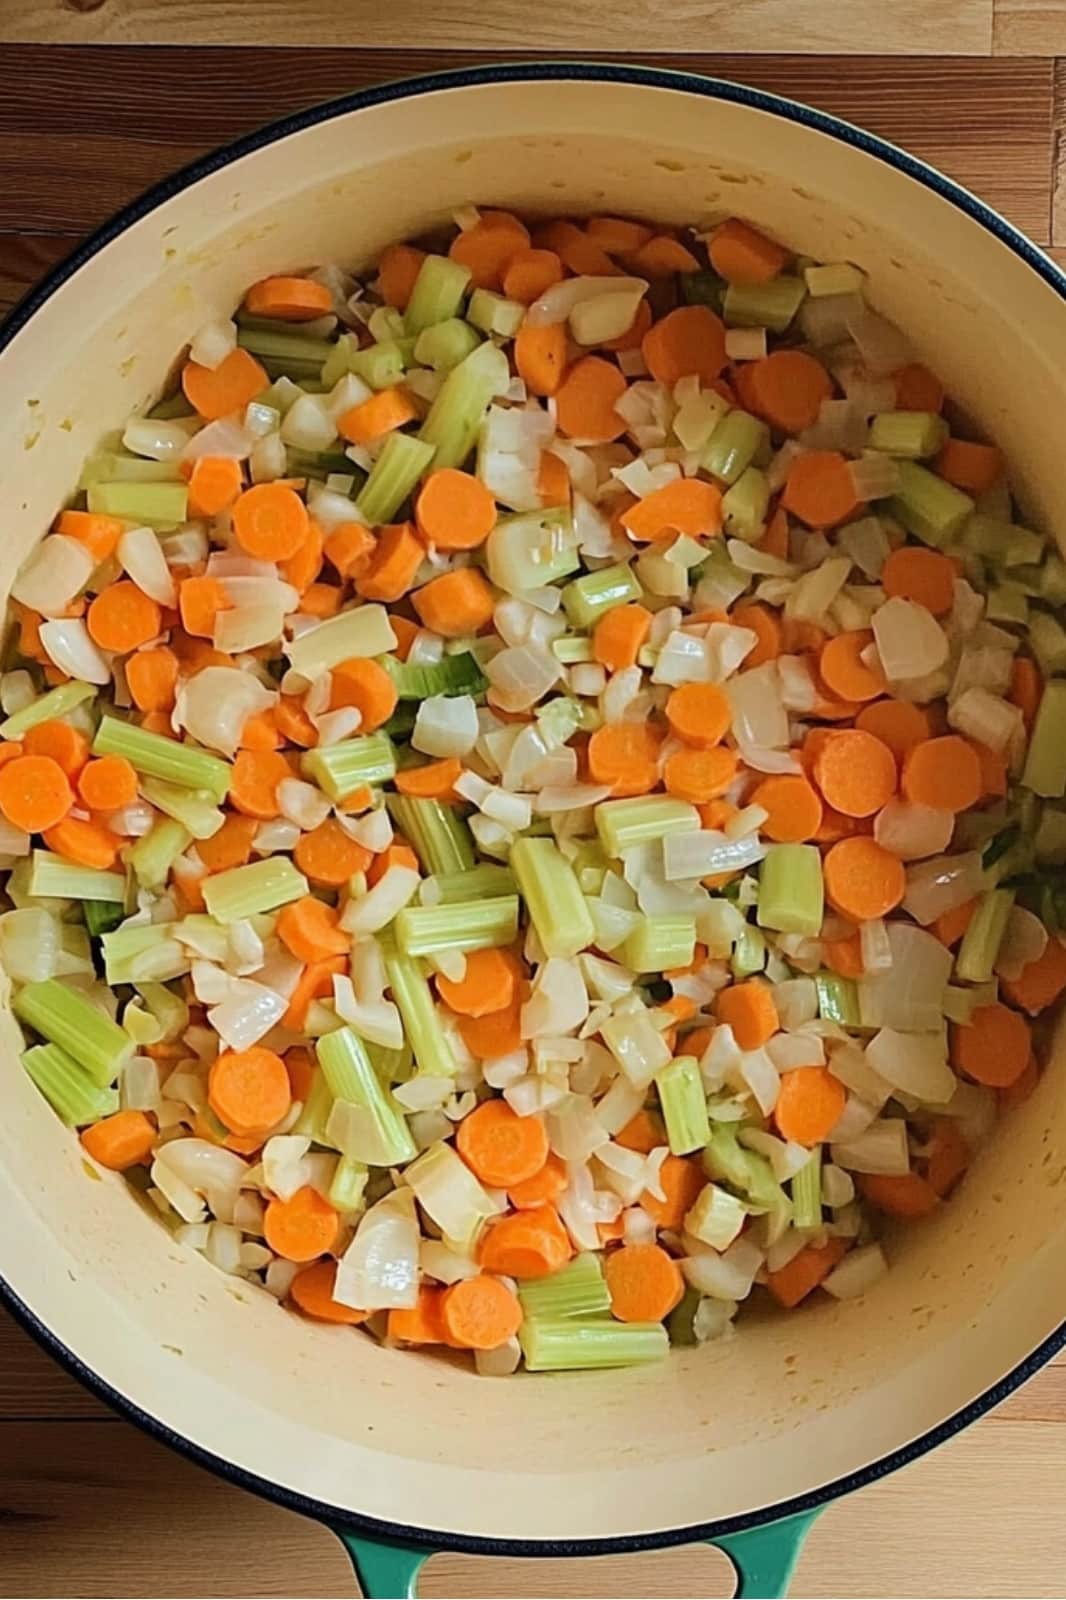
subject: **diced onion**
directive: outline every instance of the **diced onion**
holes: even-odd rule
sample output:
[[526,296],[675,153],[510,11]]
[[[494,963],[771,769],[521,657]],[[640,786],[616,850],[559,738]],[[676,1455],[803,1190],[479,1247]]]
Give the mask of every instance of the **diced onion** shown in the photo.
[[385,927],[406,906],[416,893],[420,879],[418,871],[400,864],[393,864],[361,898],[350,901],[342,916],[340,925],[345,931],[361,935],[373,934]]
[[213,370],[217,368],[237,346],[237,329],[234,320],[220,318],[205,324],[197,331],[190,344],[189,359],[195,363]]
[[447,696],[442,694],[430,697],[420,703],[410,741],[416,750],[435,758],[463,757],[473,748],[479,733],[477,710],[473,697],[468,694]]
[[957,854],[939,855],[911,866],[907,872],[907,885],[902,908],[924,928],[941,916],[961,906],[981,892],[985,884],[981,854],[975,851]]
[[954,814],[948,811],[892,797],[876,816],[874,826],[874,837],[881,847],[905,861],[913,861],[941,853],[950,845],[954,829]]
[[236,752],[246,721],[274,705],[278,694],[266,689],[252,673],[225,667],[207,666],[186,681],[179,691],[175,713],[176,724],[185,728],[198,743],[230,757]]
[[929,1033],[905,1033],[883,1027],[865,1048],[867,1061],[879,1075],[894,1087],[924,1103],[942,1105],[951,1099],[956,1080],[947,1060],[947,1048],[943,1029]]
[[866,1027],[887,1027],[910,1032],[929,1032],[941,1026],[943,1015],[943,997],[953,966],[953,954],[934,936],[905,922],[889,922],[886,927],[892,954],[892,965],[887,971],[865,976],[858,983],[861,1020]]
[[41,541],[20,568],[11,586],[11,597],[47,617],[60,617],[88,582],[93,570],[94,562],[88,548],[78,541],[62,534],[51,534]]
[[338,1264],[332,1297],[340,1304],[363,1310],[392,1308],[412,1309],[417,1305],[419,1276],[419,1233],[413,1192],[408,1189],[397,1189],[367,1210],[359,1222],[354,1238]]
[[846,1170],[876,1175],[902,1176],[910,1171],[910,1163],[906,1122],[901,1118],[883,1118],[870,1125],[864,1133],[846,1143],[833,1142],[831,1149],[833,1163]]
[[888,1270],[887,1263],[880,1245],[874,1243],[849,1252],[833,1271],[822,1282],[821,1287],[838,1300],[854,1299],[866,1293]]
[[884,673],[890,681],[904,681],[923,677],[943,667],[948,658],[949,644],[943,629],[926,607],[895,595],[873,614],[871,624]]
[[181,452],[181,459],[187,463],[207,457],[217,457],[235,460],[244,460],[251,456],[262,439],[269,436],[269,430],[257,438],[245,424],[235,416],[229,416],[211,422],[188,438]]
[[142,592],[163,606],[171,607],[176,604],[177,590],[158,536],[150,527],[142,526],[126,530],[118,541],[117,556],[126,573]]
[[566,321],[574,307],[581,301],[598,298],[606,294],[635,293],[638,300],[648,288],[648,282],[642,278],[619,276],[610,277],[585,275],[568,279],[551,286],[541,297],[530,305],[526,314],[526,322],[531,327],[548,326]]
[[107,660],[93,641],[82,618],[69,618],[46,621],[40,625],[39,632],[41,643],[50,660],[62,671],[74,680],[103,685],[111,682],[111,672]]

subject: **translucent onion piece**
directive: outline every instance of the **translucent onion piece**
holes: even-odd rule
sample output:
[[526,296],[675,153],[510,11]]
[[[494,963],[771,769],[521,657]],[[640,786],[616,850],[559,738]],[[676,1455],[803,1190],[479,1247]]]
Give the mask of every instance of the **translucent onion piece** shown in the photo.
[[219,457],[237,460],[246,460],[253,452],[258,440],[244,423],[235,415],[211,421],[188,439],[181,451],[182,461],[192,462],[205,457]]
[[588,346],[597,345],[624,336],[633,325],[644,293],[643,287],[611,291],[580,300],[570,309],[569,322],[571,334],[579,345]]
[[552,957],[544,962],[538,969],[529,998],[521,1008],[521,1032],[523,1038],[563,1035],[574,1031],[584,1023],[589,1011],[588,996],[584,980],[578,967],[573,962]]
[[124,532],[117,544],[117,556],[125,572],[141,591],[161,605],[171,607],[176,604],[177,588],[168,566],[160,540],[153,530],[147,527],[135,527]]
[[359,935],[373,934],[387,926],[415,895],[420,879],[418,871],[400,864],[393,864],[362,897],[350,901],[341,918],[340,925],[344,930]]
[[940,855],[911,866],[907,872],[907,887],[903,902],[903,909],[922,926],[927,926],[941,916],[961,906],[981,892],[986,885],[980,852],[972,851],[953,855]]
[[237,329],[233,319],[216,319],[205,324],[199,329],[191,342],[189,353],[189,360],[213,370],[218,367],[237,346]]
[[885,377],[909,363],[913,358],[910,344],[895,325],[872,310],[860,299],[857,305],[850,308],[846,317],[848,331],[858,350],[869,373],[874,377]]
[[942,628],[926,607],[898,596],[890,599],[874,613],[871,623],[878,652],[885,675],[890,681],[904,681],[923,677],[942,668],[948,659],[949,643]]
[[359,1222],[353,1240],[339,1262],[332,1297],[339,1303],[356,1309],[371,1310],[390,1308],[411,1309],[417,1305],[419,1274],[419,1233],[413,1192],[408,1189],[397,1189],[368,1209]]
[[743,1235],[722,1254],[712,1250],[702,1250],[681,1260],[680,1264],[686,1281],[702,1294],[721,1301],[741,1301],[750,1293],[756,1275],[763,1263],[763,1252]]
[[944,990],[953,969],[953,955],[931,934],[903,922],[889,922],[887,931],[892,953],[892,966],[886,972],[865,976],[858,981],[860,1012],[863,1025],[869,1027],[887,1027],[910,1032],[931,1032],[942,1025]]
[[728,682],[727,691],[732,707],[732,729],[737,740],[751,746],[787,750],[789,743],[789,721],[781,696],[780,681],[775,662],[768,662],[760,667],[738,674]]
[[443,694],[428,698],[419,705],[411,741],[412,747],[434,758],[463,757],[473,748],[479,733],[476,704],[470,694],[448,696]]
[[845,1143],[833,1141],[831,1149],[833,1163],[846,1170],[878,1175],[902,1176],[909,1172],[910,1166],[906,1122],[901,1118],[883,1118],[873,1123],[857,1137]]
[[492,686],[492,699],[504,711],[520,711],[529,709],[546,694],[560,676],[560,664],[549,650],[536,644],[503,649],[486,664],[485,672]]
[[525,320],[531,328],[566,322],[572,310],[579,302],[611,294],[633,293],[639,299],[648,288],[648,281],[634,277],[616,276],[612,277],[586,275],[565,280],[552,286],[537,300],[530,305]]
[[1015,904],[1010,912],[995,964],[997,975],[1011,982],[1020,978],[1025,968],[1043,956],[1048,942],[1048,931],[1040,919],[1022,907]]
[[947,1047],[943,1029],[930,1033],[904,1033],[884,1027],[871,1040],[866,1049],[866,1059],[876,1072],[895,1088],[924,1103],[942,1105],[951,1099],[957,1081],[947,1061]]
[[552,1150],[567,1162],[582,1163],[609,1141],[610,1136],[600,1121],[592,1101],[588,1096],[570,1094],[547,1114],[547,1129]]
[[174,715],[177,725],[184,727],[197,742],[210,749],[232,757],[238,746],[247,719],[273,706],[278,695],[266,689],[253,674],[224,667],[209,666],[194,675],[180,688]]
[[39,630],[41,644],[52,663],[73,680],[102,685],[111,682],[111,670],[105,657],[92,640],[84,622],[80,617],[43,622]]
[[1022,714],[1020,709],[999,696],[979,687],[971,687],[950,701],[948,712],[948,723],[955,730],[1002,755],[1007,752],[1022,726]]
[[874,835],[878,844],[902,860],[915,861],[944,852],[950,845],[954,829],[954,816],[951,812],[893,797],[875,817]]
[[12,598],[48,617],[59,617],[86,585],[93,571],[93,559],[86,546],[78,541],[61,534],[51,534],[41,541],[16,574],[10,590]]
[[866,1293],[888,1270],[888,1265],[880,1245],[874,1243],[850,1251],[834,1270],[822,1282],[821,1287],[839,1301],[857,1298]]

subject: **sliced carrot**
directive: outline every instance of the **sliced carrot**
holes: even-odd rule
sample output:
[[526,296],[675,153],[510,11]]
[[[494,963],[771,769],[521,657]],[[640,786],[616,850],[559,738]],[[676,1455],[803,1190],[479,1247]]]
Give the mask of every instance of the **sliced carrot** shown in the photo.
[[520,1279],[545,1277],[557,1270],[571,1258],[573,1252],[569,1237],[554,1207],[545,1204],[504,1215],[487,1229],[479,1250],[480,1264],[486,1271]]
[[[453,981],[439,973],[435,980],[438,994],[455,1013],[477,1018],[509,1006],[515,994],[516,978],[514,968],[499,949],[491,948],[467,952],[465,972],[461,980]],[[461,1125],[459,1133],[476,1113],[471,1112]],[[485,1103],[505,1106],[503,1101]],[[494,1186],[508,1187],[505,1183]]]
[[380,390],[368,399],[344,412],[338,420],[337,428],[343,438],[355,444],[365,444],[401,427],[418,416],[418,408],[408,391],[398,386]]
[[89,741],[81,730],[59,719],[48,719],[27,730],[21,742],[26,756],[47,756],[59,765],[69,779],[74,780],[80,775],[89,759]]
[[955,570],[950,560],[940,552],[909,545],[904,545],[891,552],[884,564],[880,580],[888,597],[901,597],[921,604],[936,616],[943,616],[951,610],[954,600]]
[[336,1239],[339,1228],[339,1216],[335,1208],[310,1185],[306,1185],[285,1200],[275,1198],[269,1201],[263,1217],[263,1230],[266,1243],[279,1257],[296,1262],[310,1262],[329,1251]]
[[537,1116],[519,1117],[503,1099],[491,1099],[481,1103],[459,1123],[456,1134],[456,1149],[479,1180],[491,1188],[508,1189],[535,1176],[543,1166],[549,1153],[548,1137],[542,1122]]
[[246,815],[262,820],[272,819],[280,815],[277,794],[278,784],[293,774],[284,756],[276,751],[243,751],[238,752],[231,770],[229,796],[234,806]]
[[105,561],[113,552],[127,525],[119,518],[86,511],[67,510],[60,514],[55,526],[55,531],[75,540],[86,547],[97,565]]
[[0,766],[14,760],[23,755],[25,747],[18,741],[8,741],[0,744]]
[[828,640],[822,649],[819,659],[819,674],[826,688],[845,702],[859,703],[872,700],[883,694],[887,687],[884,675],[878,667],[870,667],[861,657],[873,642],[873,633],[868,630],[862,629],[843,632]]
[[252,843],[256,832],[257,824],[255,818],[237,813],[228,813],[221,827],[209,838],[196,841],[197,853],[209,872],[219,872],[246,864],[250,860]]
[[659,1184],[666,1197],[663,1201],[646,1189],[642,1194],[639,1203],[661,1230],[679,1231],[684,1219],[705,1184],[706,1177],[698,1159],[676,1156],[672,1154],[666,1157],[659,1171]]
[[280,695],[274,709],[274,717],[277,728],[283,739],[302,748],[312,748],[318,744],[318,731],[299,699],[293,696]]
[[189,496],[188,513],[191,518],[212,518],[230,507],[241,492],[243,481],[240,463],[229,457],[200,457],[193,464],[189,479]]
[[325,285],[313,280],[296,276],[272,276],[251,285],[245,296],[245,306],[252,315],[270,319],[296,322],[311,321],[331,313],[333,308],[331,293]]
[[671,388],[683,377],[696,376],[705,384],[712,384],[726,365],[725,328],[720,318],[707,306],[685,306],[670,312],[653,325],[644,336],[641,347],[646,365],[655,379]]
[[101,649],[117,653],[126,654],[156,637],[161,632],[162,614],[159,605],[129,580],[123,579],[108,585],[90,603],[86,617],[86,625],[93,640]]
[[248,1136],[265,1133],[283,1119],[291,1103],[289,1080],[283,1059],[272,1051],[260,1045],[242,1051],[224,1050],[211,1066],[208,1078],[208,1103],[219,1120],[235,1134]]
[[609,255],[626,255],[634,253],[654,237],[654,230],[644,224],[627,219],[611,216],[597,216],[589,219],[586,225],[586,231],[589,238]]
[[454,784],[463,771],[461,762],[456,758],[445,758],[440,760],[428,762],[421,766],[402,769],[397,773],[394,781],[396,789],[401,793],[426,798],[447,800],[454,799]]
[[387,1338],[403,1343],[422,1345],[451,1343],[444,1326],[442,1316],[443,1287],[424,1283],[419,1287],[417,1305],[411,1308],[391,1308],[387,1315]]
[[976,804],[982,793],[980,762],[975,751],[967,741],[954,734],[927,740],[911,749],[903,761],[902,790],[910,801],[957,813],[964,811]]
[[572,492],[568,469],[560,457],[550,450],[543,450],[540,455],[538,465],[537,488],[541,503],[545,507],[567,506],[571,503]]
[[620,271],[602,246],[580,227],[567,220],[556,220],[536,228],[533,242],[537,248],[552,250],[558,255],[566,268],[576,275],[608,276],[616,274]]
[[311,1090],[318,1069],[312,1053],[308,1048],[297,1046],[286,1051],[283,1058],[289,1080],[291,1097],[293,1101],[305,1102]]
[[[394,865],[400,865],[415,871],[419,871],[419,863],[415,852],[407,842],[397,837],[385,850],[374,855],[367,869],[368,884],[372,886]],[[361,805],[356,809],[366,809]]]
[[824,366],[812,355],[800,350],[779,350],[753,363],[749,380],[755,411],[780,432],[794,434],[813,426],[818,420],[822,404],[833,394],[833,384]]
[[445,1290],[441,1300],[441,1320],[449,1343],[459,1348],[482,1350],[496,1349],[514,1336],[522,1322],[522,1307],[515,1292],[497,1278],[483,1275],[459,1281]]
[[508,1187],[508,1197],[513,1207],[520,1211],[555,1202],[566,1188],[569,1180],[565,1163],[550,1151],[544,1164],[534,1176]]
[[739,1048],[744,1051],[759,1049],[779,1028],[779,1018],[770,986],[761,979],[751,978],[719,991],[716,1000],[716,1011],[719,1022],[731,1027]]
[[232,514],[234,535],[243,552],[256,559],[275,562],[293,557],[306,540],[308,532],[308,515],[306,507],[294,490],[278,483],[263,483],[246,490],[235,502]]
[[940,915],[931,925],[931,930],[938,939],[949,948],[958,943],[963,937],[977,909],[978,900],[974,898]]
[[517,1050],[522,1044],[520,1013],[523,996],[520,988],[508,1006],[476,1018],[459,1015],[457,1019],[458,1030],[467,1049],[480,1060],[493,1060]]
[[43,842],[53,852],[77,864],[102,870],[109,870],[115,864],[121,840],[110,828],[95,819],[88,820],[67,816],[50,828],[42,831]]
[[279,749],[283,741],[276,722],[273,708],[269,707],[246,719],[242,729],[238,746],[243,750],[258,751]]
[[832,1236],[821,1246],[807,1245],[783,1267],[766,1275],[766,1286],[777,1301],[788,1310],[800,1304],[825,1279],[847,1252],[848,1241]]
[[726,693],[717,684],[691,682],[679,685],[671,690],[665,705],[665,714],[673,734],[697,749],[708,749],[720,743],[729,729],[732,718],[732,709]]
[[663,770],[663,781],[667,792],[676,798],[697,805],[703,805],[720,797],[735,781],[739,768],[737,753],[720,745],[714,748],[702,750],[691,747],[676,751],[667,758]]
[[654,541],[674,532],[698,538],[719,533],[722,525],[721,492],[716,485],[691,477],[677,479],[643,497],[621,515],[622,525],[630,538],[639,541]]
[[831,904],[840,914],[858,922],[884,917],[901,903],[906,889],[906,872],[902,862],[871,838],[861,836],[842,840],[832,845],[825,857],[823,865],[826,894]]
[[375,548],[375,539],[369,528],[357,522],[345,522],[337,524],[322,541],[322,553],[342,578],[357,580],[366,569]]
[[170,711],[174,704],[178,673],[178,661],[172,650],[165,646],[158,646],[133,653],[126,662],[126,680],[135,706],[142,711]]
[[365,734],[380,728],[392,715],[398,703],[398,691],[389,673],[376,661],[370,658],[351,658],[337,664],[331,672],[330,709],[353,706],[360,714],[359,734]]
[[859,502],[854,490],[849,464],[846,458],[838,452],[825,450],[810,450],[796,457],[790,466],[782,498],[782,505],[809,526],[818,529],[833,527],[853,516],[858,509]]
[[233,605],[221,581],[211,576],[203,575],[184,578],[179,585],[179,606],[182,623],[185,632],[195,637],[213,638],[217,614],[221,611],[232,609]]
[[767,522],[765,530],[757,546],[760,550],[781,560],[787,560],[789,553],[789,531],[788,520],[783,510],[779,507],[773,513]]
[[999,1002],[974,1009],[970,1023],[964,1026],[953,1025],[951,1029],[951,1053],[954,1066],[976,1082],[995,1088],[1009,1088],[1025,1070],[1031,1053],[1032,1043],[1030,1026],[1020,1014]]
[[377,287],[385,304],[402,311],[406,307],[426,253],[407,244],[389,244],[382,253],[378,263]]
[[995,1091],[1000,1112],[1007,1114],[1028,1100],[1036,1088],[1040,1080],[1040,1068],[1035,1055],[1031,1055],[1024,1072],[1009,1087]]
[[615,1136],[615,1142],[625,1148],[646,1154],[667,1143],[665,1129],[662,1118],[659,1113],[648,1109],[642,1109],[636,1113]]
[[926,1177],[931,1187],[942,1197],[949,1193],[961,1179],[970,1164],[971,1153],[955,1119],[948,1117],[940,1117],[934,1120],[926,1160]]
[[847,1097],[844,1087],[823,1065],[809,1065],[782,1072],[778,1097],[773,1114],[781,1138],[812,1147],[828,1138],[844,1111]]
[[752,226],[738,219],[729,219],[718,227],[708,244],[708,256],[713,269],[729,283],[747,285],[766,283],[779,275],[788,259],[788,252]]
[[475,567],[454,569],[434,579],[412,594],[412,605],[426,628],[445,637],[457,638],[479,633],[492,619],[495,607],[495,597],[491,586]]
[[449,256],[470,270],[472,284],[476,287],[497,290],[501,287],[503,274],[512,257],[520,250],[528,249],[530,243],[528,231],[513,219],[504,226],[483,216],[474,227],[458,234],[449,248]]
[[279,573],[283,580],[295,587],[302,596],[319,576],[323,565],[324,537],[322,529],[314,519],[309,517],[307,534],[302,544],[293,556],[279,563]]
[[667,235],[656,235],[627,257],[627,264],[635,274],[655,280],[670,278],[679,273],[691,273],[699,270],[700,263],[696,256],[677,240]]
[[939,413],[944,403],[944,390],[938,379],[925,367],[920,364],[911,364],[898,370],[892,375],[896,386],[896,407],[901,410],[919,411]]
[[844,938],[822,941],[822,954],[826,965],[839,976],[849,978],[861,978],[865,971],[862,955],[861,935],[856,933]]
[[860,1194],[874,1208],[888,1215],[905,1220],[913,1220],[932,1214],[939,1202],[939,1196],[931,1184],[916,1171],[898,1175],[856,1174],[856,1181]]
[[67,777],[61,766],[48,755],[20,755],[0,766],[0,811],[11,825],[31,834],[45,831],[58,825],[68,813],[74,800]]
[[289,1292],[290,1298],[299,1310],[315,1320],[344,1325],[358,1325],[366,1320],[368,1313],[333,1300],[338,1262],[328,1259],[315,1262],[299,1271],[292,1281]]
[[451,467],[430,472],[419,491],[415,508],[417,525],[424,539],[441,550],[470,550],[482,545],[496,524],[497,512],[495,500],[479,479],[469,473]]
[[901,763],[910,750],[930,737],[931,727],[927,714],[919,707],[910,702],[887,699],[882,699],[863,706],[855,720],[856,728],[875,737],[888,747],[897,760]]
[[1011,980],[1000,978],[1000,986],[1002,991],[1011,1004],[1034,1015],[1052,1005],[1066,989],[1066,949],[1054,934],[1050,934],[1042,956],[1025,966],[1019,978]]
[[277,936],[297,960],[307,964],[350,952],[351,940],[338,926],[339,912],[310,894],[284,906],[278,914],[276,926]]
[[969,493],[979,495],[988,492],[1003,476],[1004,464],[1002,453],[996,446],[951,438],[940,451],[934,463],[938,473],[949,482]]
[[626,378],[614,364],[600,356],[584,356],[569,368],[555,392],[558,428],[567,436],[594,442],[608,442],[619,438],[626,430],[626,421],[615,409],[616,403],[627,390]]
[[757,635],[757,643],[745,658],[744,665],[745,670],[759,666],[777,658],[782,652],[782,630],[780,618],[764,604],[754,602],[735,607],[730,620],[737,626],[749,629]]
[[806,652],[819,653],[826,640],[827,635],[818,625],[805,619],[782,617],[781,622],[781,648],[784,653],[802,654]]
[[873,735],[856,729],[833,730],[832,737],[822,744],[814,759],[814,778],[828,806],[848,817],[872,816],[884,806],[896,790],[897,775],[895,759],[887,745]]
[[614,723],[600,728],[593,733],[588,743],[588,763],[591,780],[598,784],[611,784],[614,797],[632,796],[649,792],[658,782],[659,735],[645,723]]
[[1035,662],[1029,656],[1015,656],[1012,662],[1009,696],[1010,702],[1021,710],[1026,730],[1030,732],[1040,704],[1043,690],[1041,675]]
[[750,795],[750,803],[765,809],[769,814],[759,830],[765,837],[775,842],[788,843],[802,842],[813,838],[821,824],[823,811],[821,799],[806,777],[798,774],[783,774],[765,777]]
[[634,666],[650,632],[652,613],[641,604],[633,603],[612,607],[596,623],[593,634],[593,658],[612,672]]
[[604,1275],[611,1302],[612,1314],[622,1322],[639,1322],[660,1321],[677,1305],[684,1291],[683,1279],[676,1261],[658,1244],[629,1244],[609,1252],[604,1259]]
[[530,248],[518,249],[507,261],[502,278],[503,292],[507,298],[528,305],[539,299],[549,288],[563,278],[564,270],[562,260],[553,250]]
[[364,569],[356,577],[356,588],[364,599],[389,603],[397,601],[409,590],[426,552],[410,523],[387,525],[379,529],[375,546]]
[[527,322],[519,330],[513,345],[513,357],[518,375],[522,378],[531,394],[544,397],[557,394],[563,379],[567,358],[567,340],[564,324],[532,326]]
[[132,804],[138,793],[138,776],[131,763],[123,757],[109,755],[88,761],[78,776],[77,787],[80,797],[90,810],[107,812]]
[[144,1161],[151,1152],[156,1138],[156,1127],[147,1114],[138,1110],[121,1110],[84,1129],[80,1136],[81,1143],[89,1155],[102,1166],[112,1170],[125,1170]]
[[333,977],[346,971],[348,963],[346,957],[339,956],[307,965],[289,996],[288,1008],[282,1019],[281,1026],[298,1031],[304,1027],[309,1007],[313,1001],[333,993]]
[[212,369],[190,361],[183,368],[181,380],[184,394],[195,411],[206,420],[217,420],[245,407],[269,386],[269,378],[264,368],[248,351],[238,346],[218,366]]

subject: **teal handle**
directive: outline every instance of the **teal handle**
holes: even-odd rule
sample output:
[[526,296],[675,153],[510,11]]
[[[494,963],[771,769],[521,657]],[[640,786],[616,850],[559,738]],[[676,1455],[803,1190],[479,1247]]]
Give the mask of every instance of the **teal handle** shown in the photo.
[[[737,1600],[777,1600],[786,1595],[802,1544],[818,1511],[810,1511],[740,1533],[725,1536],[710,1542],[727,1555],[737,1572]],[[422,1566],[433,1552],[414,1545],[382,1539],[372,1540],[340,1528],[335,1528],[353,1563],[362,1592],[368,1600],[415,1600],[417,1579]]]

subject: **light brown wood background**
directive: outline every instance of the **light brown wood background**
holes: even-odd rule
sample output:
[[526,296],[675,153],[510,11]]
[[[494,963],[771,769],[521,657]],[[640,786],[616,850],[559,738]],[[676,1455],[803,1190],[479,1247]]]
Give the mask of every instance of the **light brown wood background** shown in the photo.
[[[770,88],[843,115],[903,145],[977,191],[1066,264],[1066,170],[1058,162],[1066,102],[1066,0],[610,0],[217,0],[0,0],[0,314],[82,235],[146,186],[205,150],[292,109],[373,82],[494,54],[642,50],[640,56]],[[218,1481],[113,1417],[0,1314],[0,1596],[344,1596],[356,1593],[347,1559],[332,1534]],[[815,1526],[793,1584],[795,1596],[1066,1596],[1066,1364],[1056,1364],[991,1416],[933,1455],[829,1509]],[[732,1576],[713,1551],[694,1548],[584,1563],[490,1562],[443,1556],[426,1568],[422,1593],[435,1596],[728,1595]]]

